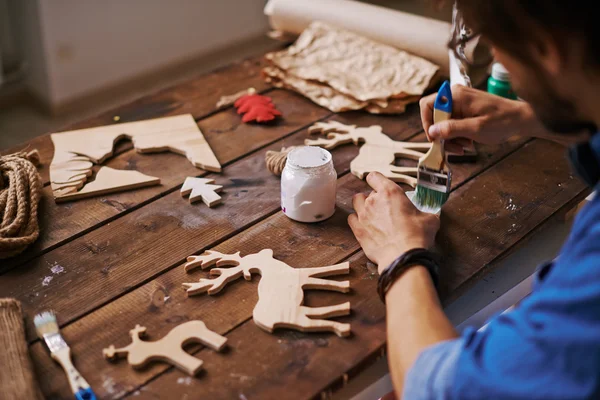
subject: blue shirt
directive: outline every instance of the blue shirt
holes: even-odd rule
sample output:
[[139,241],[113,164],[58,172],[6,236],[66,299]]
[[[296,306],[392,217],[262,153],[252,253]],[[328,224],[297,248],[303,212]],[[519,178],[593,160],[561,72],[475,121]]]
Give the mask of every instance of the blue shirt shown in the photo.
[[[467,330],[461,338],[440,343],[424,350],[406,375],[403,396],[404,400],[434,399],[438,400],[525,399],[600,399],[600,196],[598,183],[595,197],[578,213],[569,237],[554,262],[539,267],[532,293],[513,310],[493,317],[482,330]],[[595,134],[590,144],[600,164],[600,134]]]

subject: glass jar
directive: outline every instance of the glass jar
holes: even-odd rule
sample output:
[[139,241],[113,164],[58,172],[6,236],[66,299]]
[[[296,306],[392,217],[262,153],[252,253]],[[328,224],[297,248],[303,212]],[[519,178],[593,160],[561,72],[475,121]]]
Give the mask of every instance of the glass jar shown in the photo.
[[335,210],[337,179],[337,175],[333,165],[331,153],[323,148],[312,146],[302,146],[293,150],[288,154],[286,163],[281,176],[281,207],[285,215],[294,220],[301,222],[318,222],[329,218],[334,214]]

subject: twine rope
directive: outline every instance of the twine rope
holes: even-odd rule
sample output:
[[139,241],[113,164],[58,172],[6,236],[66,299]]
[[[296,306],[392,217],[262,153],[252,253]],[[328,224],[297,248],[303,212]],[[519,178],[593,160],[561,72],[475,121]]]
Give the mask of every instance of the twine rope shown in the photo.
[[293,150],[297,146],[286,147],[288,148],[283,147],[281,151],[267,151],[265,156],[265,160],[268,170],[275,175],[280,176],[286,163],[288,153]]
[[40,156],[36,149],[27,153],[21,152],[0,157],[0,259],[11,257],[20,253],[38,238],[39,234],[38,219],[38,204],[41,196],[42,182],[36,168],[39,163]]

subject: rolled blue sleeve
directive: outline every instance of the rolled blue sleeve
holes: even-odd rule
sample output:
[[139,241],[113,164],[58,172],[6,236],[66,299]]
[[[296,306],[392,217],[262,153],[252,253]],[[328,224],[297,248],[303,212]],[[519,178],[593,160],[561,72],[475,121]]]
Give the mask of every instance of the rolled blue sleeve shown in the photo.
[[451,391],[456,371],[456,366],[462,347],[462,339],[456,339],[439,343],[423,350],[413,365],[409,370],[405,378],[405,382],[403,392],[403,399],[418,400],[434,399],[447,400],[451,399]]
[[556,261],[539,269],[533,292],[511,311],[493,316],[482,330],[466,329],[460,339],[442,342],[423,350],[405,377],[403,399],[464,400],[497,399],[520,400],[585,400],[600,399],[600,198],[595,198],[579,215],[568,240]]

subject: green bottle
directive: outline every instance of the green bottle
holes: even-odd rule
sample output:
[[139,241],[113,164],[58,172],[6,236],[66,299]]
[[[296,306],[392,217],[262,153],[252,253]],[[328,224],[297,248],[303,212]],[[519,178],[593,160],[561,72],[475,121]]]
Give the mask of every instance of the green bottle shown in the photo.
[[488,80],[487,84],[487,88],[488,92],[496,95],[510,99],[517,100],[517,96],[513,91],[510,82],[510,76],[508,72],[504,66],[499,63],[494,63],[492,69],[491,75]]

